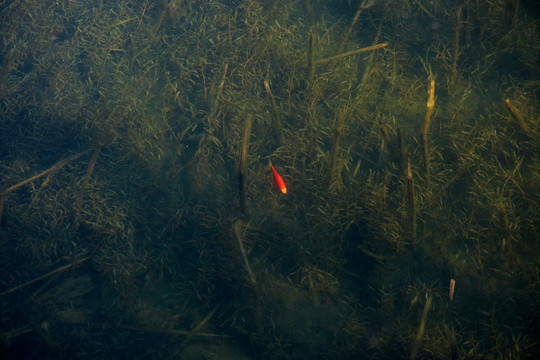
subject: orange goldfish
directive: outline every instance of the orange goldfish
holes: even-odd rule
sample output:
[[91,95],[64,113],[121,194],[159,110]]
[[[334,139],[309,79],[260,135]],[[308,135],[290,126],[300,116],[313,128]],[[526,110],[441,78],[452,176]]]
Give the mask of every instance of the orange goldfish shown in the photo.
[[287,189],[284,181],[282,178],[271,163],[270,162],[270,166],[273,174],[274,182],[277,188],[284,194],[288,193],[287,192]]

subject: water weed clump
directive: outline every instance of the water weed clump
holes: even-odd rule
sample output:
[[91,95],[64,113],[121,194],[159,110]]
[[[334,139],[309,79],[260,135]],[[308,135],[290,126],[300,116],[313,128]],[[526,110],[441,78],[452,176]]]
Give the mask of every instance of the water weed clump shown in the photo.
[[[236,358],[376,359],[385,358],[527,358],[538,352],[537,330],[539,281],[537,270],[540,175],[539,146],[538,70],[534,11],[531,2],[499,0],[483,3],[467,1],[323,1],[198,0],[120,1],[17,2],[1,5],[0,82],[0,250],[3,354],[23,358],[132,357],[196,359],[224,353]],[[283,179],[286,195],[273,184],[270,162]]]

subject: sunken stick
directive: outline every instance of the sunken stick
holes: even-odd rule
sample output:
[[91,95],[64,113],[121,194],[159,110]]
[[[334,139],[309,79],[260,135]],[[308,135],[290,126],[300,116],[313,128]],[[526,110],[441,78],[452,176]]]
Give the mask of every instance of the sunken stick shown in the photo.
[[244,232],[241,233],[241,227],[245,225],[241,220],[237,220],[234,226],[235,233],[246,270],[248,274],[249,282],[252,288],[254,295],[255,304],[254,315],[255,324],[257,331],[258,335],[262,335],[263,328],[261,306],[261,296],[260,292],[255,275],[249,263],[246,252],[243,245],[244,241]]
[[355,50],[347,52],[334,56],[319,60],[313,62],[313,67],[321,65],[350,56],[378,49],[383,48],[389,45],[388,41],[387,43],[383,43],[370,46]]
[[413,343],[413,346],[410,358],[410,360],[415,360],[417,356],[418,352],[423,336],[425,329],[425,325],[427,320],[428,314],[431,308],[432,300],[432,295],[428,295],[426,303],[423,310],[421,321],[417,335]]
[[249,140],[251,132],[252,122],[252,118],[249,114],[245,122],[243,132],[239,163],[238,172],[238,178],[239,194],[240,206],[242,214],[246,217],[248,215],[247,212],[245,192],[245,183],[247,167],[247,157],[249,145]]
[[435,81],[431,80],[428,92],[428,99],[427,103],[425,116],[420,128],[420,133],[422,141],[423,152],[424,160],[424,168],[427,181],[429,183],[430,175],[429,155],[428,146],[428,136],[429,128],[431,124],[431,120],[434,107],[434,103],[435,99],[434,97],[435,85]]
[[416,239],[416,206],[414,188],[414,180],[412,174],[410,160],[408,161],[407,176],[407,187],[408,209],[408,214],[410,226],[411,234],[414,242]]
[[314,50],[315,34],[318,27],[318,25],[316,25],[312,30],[309,40],[309,44],[307,61],[308,65],[308,81],[312,81],[314,76],[314,70],[315,66],[314,57]]
[[274,131],[276,139],[278,146],[282,145],[284,141],[283,129],[281,119],[281,117],[272,92],[268,81],[264,79],[264,86],[271,103],[273,116],[274,120],[273,123]]
[[366,0],[362,2],[354,16],[353,19],[347,28],[338,46],[338,48],[337,52],[340,53],[343,48],[344,44],[358,19],[363,10],[366,9],[372,5],[373,4],[368,4],[366,7],[366,4],[367,0]]
[[0,296],[1,296],[15,292],[19,290],[51,276],[59,273],[76,266],[90,259],[92,256],[90,255],[63,266],[38,277],[24,283],[1,293],[0,292]]
[[69,163],[77,159],[86,153],[88,151],[84,151],[70,158],[59,161],[48,169],[21,182],[12,186],[5,190],[0,193],[0,227],[1,225],[1,221],[3,213],[4,200],[6,195],[11,192],[16,190],[21,187],[48,174],[60,169]]

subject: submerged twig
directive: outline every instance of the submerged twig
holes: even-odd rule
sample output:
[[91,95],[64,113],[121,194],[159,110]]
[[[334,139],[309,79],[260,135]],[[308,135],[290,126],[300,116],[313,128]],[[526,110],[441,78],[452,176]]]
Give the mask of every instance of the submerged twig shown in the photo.
[[435,95],[434,96],[435,86],[435,81],[431,80],[428,92],[428,99],[427,103],[425,116],[420,128],[420,133],[422,141],[423,154],[424,160],[424,168],[427,181],[429,184],[430,174],[429,154],[428,147],[428,136],[429,128],[431,124],[431,120],[434,107]]
[[228,63],[226,63],[224,67],[224,68],[221,80],[218,86],[217,91],[215,95],[215,97],[211,103],[210,110],[209,119],[213,120],[213,118],[217,113],[218,108],[221,98],[228,70]]
[[180,345],[180,349],[184,348],[189,342],[194,335],[198,333],[200,329],[204,327],[211,319],[215,314],[218,308],[219,308],[219,304],[218,306],[214,307],[212,311],[211,310],[204,319],[187,334],[186,338],[182,341]]
[[407,170],[407,188],[408,210],[408,215],[410,228],[412,237],[414,242],[416,239],[416,204],[414,188],[414,180],[412,176],[412,173],[410,161],[409,159]]
[[264,79],[264,86],[267,94],[270,100],[272,109],[273,117],[274,121],[273,122],[274,131],[276,138],[278,147],[284,143],[283,126],[282,128],[281,116],[279,110],[277,106],[272,92],[268,81]]
[[363,10],[368,8],[373,5],[371,4],[373,3],[367,4],[366,4],[368,0],[364,0],[359,7],[353,18],[353,19],[345,31],[339,44],[337,50],[338,54],[343,48],[344,44],[358,19]]
[[517,124],[524,135],[532,139],[536,138],[534,133],[527,124],[524,118],[521,114],[508,98],[505,101],[505,102],[510,112],[513,116],[517,122]]
[[21,182],[17,184],[10,187],[2,192],[1,195],[5,195],[31,182],[39,178],[59,169],[63,167],[69,163],[77,159],[86,153],[88,151],[84,151],[70,158],[62,160],[57,163],[48,169]]
[[84,151],[70,158],[59,161],[48,169],[21,182],[12,186],[5,190],[0,193],[0,227],[1,225],[1,221],[3,213],[3,208],[5,197],[9,193],[18,189],[23,186],[40,178],[48,174],[60,169],[69,163],[77,159],[86,153],[88,151]]
[[238,179],[239,193],[240,205],[241,211],[244,216],[247,216],[246,200],[245,193],[245,183],[247,167],[247,157],[249,145],[249,140],[251,132],[252,122],[252,117],[248,115],[245,122],[243,132],[239,163],[238,172]]
[[249,279],[250,284],[254,293],[255,303],[254,316],[256,329],[258,334],[261,335],[263,330],[262,319],[262,315],[260,306],[261,302],[261,297],[256,278],[249,263],[243,244],[244,240],[240,228],[242,227],[243,223],[240,219],[234,224],[234,228],[240,250]]
[[215,314],[217,310],[220,306],[218,305],[201,321],[191,330],[177,348],[172,353],[169,359],[173,359],[177,358],[178,354],[184,349],[194,335],[195,336],[199,331],[199,330],[205,326]]
[[[232,338],[232,336],[223,334],[218,334],[202,332],[194,332],[193,331],[163,328],[146,327],[138,326],[129,326],[125,328],[137,331],[139,331],[171,335],[188,335],[193,332],[192,336],[223,338]],[[105,324],[102,326],[113,326],[111,325]],[[96,325],[96,324],[89,324],[92,325]],[[98,325],[102,324],[97,324]]]
[[314,69],[315,65],[314,60],[314,49],[315,33],[318,27],[318,25],[317,25],[312,29],[309,41],[308,55],[307,59],[308,67],[308,81],[312,81],[314,76]]
[[67,265],[61,267],[50,272],[40,276],[25,283],[17,286],[6,291],[2,293],[0,293],[0,296],[12,293],[17,291],[23,288],[33,284],[37,282],[53,275],[59,273],[84,262],[91,258],[92,256],[90,255],[76,261]]
[[28,206],[24,213],[23,212],[22,218],[26,218],[26,217],[28,213],[35,203],[36,203],[45,187],[47,186],[51,179],[53,174],[49,174],[45,179],[39,188],[37,192],[33,197],[31,202]]
[[312,66],[317,66],[321,65],[337,60],[350,56],[378,49],[383,48],[389,45],[389,43],[385,42],[387,43],[382,43],[351,51],[343,53],[339,55],[334,56],[319,60],[315,61]]
[[410,360],[414,360],[416,358],[421,341],[425,330],[425,326],[427,319],[428,314],[431,308],[432,299],[432,295],[428,295],[426,303],[424,307],[423,313],[422,316],[421,321],[417,335],[414,341],[413,348],[411,353]]

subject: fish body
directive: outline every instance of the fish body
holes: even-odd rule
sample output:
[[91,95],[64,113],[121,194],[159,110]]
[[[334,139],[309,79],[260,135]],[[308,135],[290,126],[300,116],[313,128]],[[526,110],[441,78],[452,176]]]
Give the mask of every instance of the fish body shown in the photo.
[[280,191],[281,193],[285,194],[287,193],[287,189],[284,181],[272,164],[270,162],[270,165],[273,175],[274,182],[276,186]]

